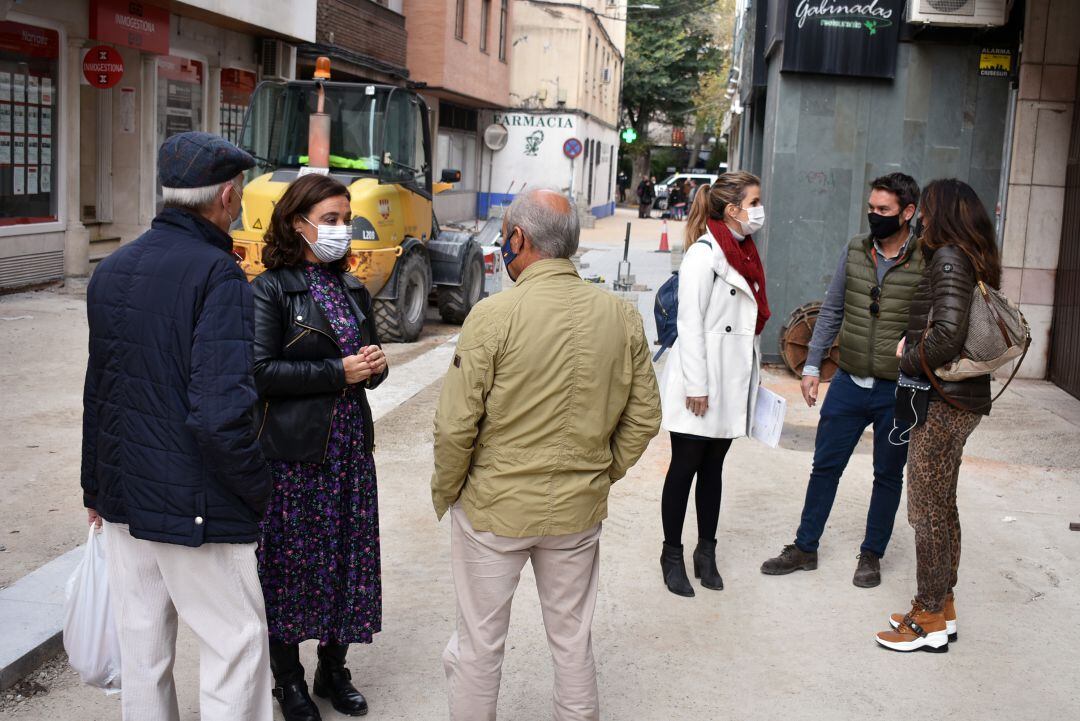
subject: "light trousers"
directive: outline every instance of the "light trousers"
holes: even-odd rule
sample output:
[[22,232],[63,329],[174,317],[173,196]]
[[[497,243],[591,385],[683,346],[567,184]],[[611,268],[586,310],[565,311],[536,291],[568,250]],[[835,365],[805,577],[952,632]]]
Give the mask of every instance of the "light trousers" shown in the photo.
[[255,554],[255,544],[205,544],[198,548],[134,539],[125,525],[104,523],[110,588],[121,649],[122,712],[124,721],[180,721],[173,674],[178,616],[190,627],[200,642],[200,717],[202,721],[272,721],[272,689],[266,619]]
[[526,561],[532,562],[548,642],[554,666],[553,717],[556,721],[596,721],[599,717],[599,703],[591,633],[598,583],[600,523],[581,533],[542,537],[512,538],[473,530],[463,509],[451,508],[451,549],[453,580],[457,599],[458,625],[444,652],[443,660],[448,682],[451,721],[493,721],[495,717],[505,645],[510,619],[511,603]]

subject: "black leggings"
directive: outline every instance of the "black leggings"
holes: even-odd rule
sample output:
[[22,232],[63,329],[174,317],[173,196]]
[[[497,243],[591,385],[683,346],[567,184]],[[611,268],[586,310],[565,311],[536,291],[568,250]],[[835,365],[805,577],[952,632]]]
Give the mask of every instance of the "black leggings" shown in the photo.
[[692,482],[696,474],[697,478],[695,498],[699,539],[715,540],[722,494],[722,476],[724,460],[731,444],[731,439],[713,439],[687,436],[671,433],[672,458],[663,489],[661,506],[665,543],[680,547],[684,520]]

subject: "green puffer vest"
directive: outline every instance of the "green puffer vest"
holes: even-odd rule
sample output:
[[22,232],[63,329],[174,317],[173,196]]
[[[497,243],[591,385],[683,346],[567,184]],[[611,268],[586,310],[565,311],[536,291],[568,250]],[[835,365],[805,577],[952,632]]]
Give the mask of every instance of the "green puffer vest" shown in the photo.
[[899,360],[896,356],[897,344],[907,331],[910,305],[923,274],[924,260],[921,249],[916,241],[912,240],[902,259],[885,273],[879,299],[880,311],[878,317],[871,316],[870,307],[872,302],[871,289],[877,285],[877,271],[871,255],[873,244],[869,235],[855,237],[849,244],[846,267],[844,317],[839,337],[840,349],[840,367],[852,376],[871,377],[895,381],[898,376]]

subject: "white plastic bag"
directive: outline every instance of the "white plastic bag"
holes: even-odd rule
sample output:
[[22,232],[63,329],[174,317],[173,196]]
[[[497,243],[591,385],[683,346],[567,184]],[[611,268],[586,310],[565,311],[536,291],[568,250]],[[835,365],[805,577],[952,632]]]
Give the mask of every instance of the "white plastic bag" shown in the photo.
[[63,640],[70,664],[79,674],[84,683],[114,693],[121,688],[121,671],[120,647],[110,600],[103,532],[91,525],[84,555],[67,583]]

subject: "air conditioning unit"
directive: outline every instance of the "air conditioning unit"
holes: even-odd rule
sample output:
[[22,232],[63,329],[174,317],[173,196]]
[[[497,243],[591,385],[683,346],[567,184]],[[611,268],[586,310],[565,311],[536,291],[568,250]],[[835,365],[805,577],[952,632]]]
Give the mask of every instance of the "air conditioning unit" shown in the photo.
[[261,77],[265,80],[291,80],[296,78],[296,47],[292,45],[276,39],[263,39],[261,49]]
[[612,82],[612,72],[610,68],[603,68],[601,74],[601,81],[606,84]]
[[918,24],[977,27],[1002,26],[1006,24],[1012,0],[908,0],[908,22]]

